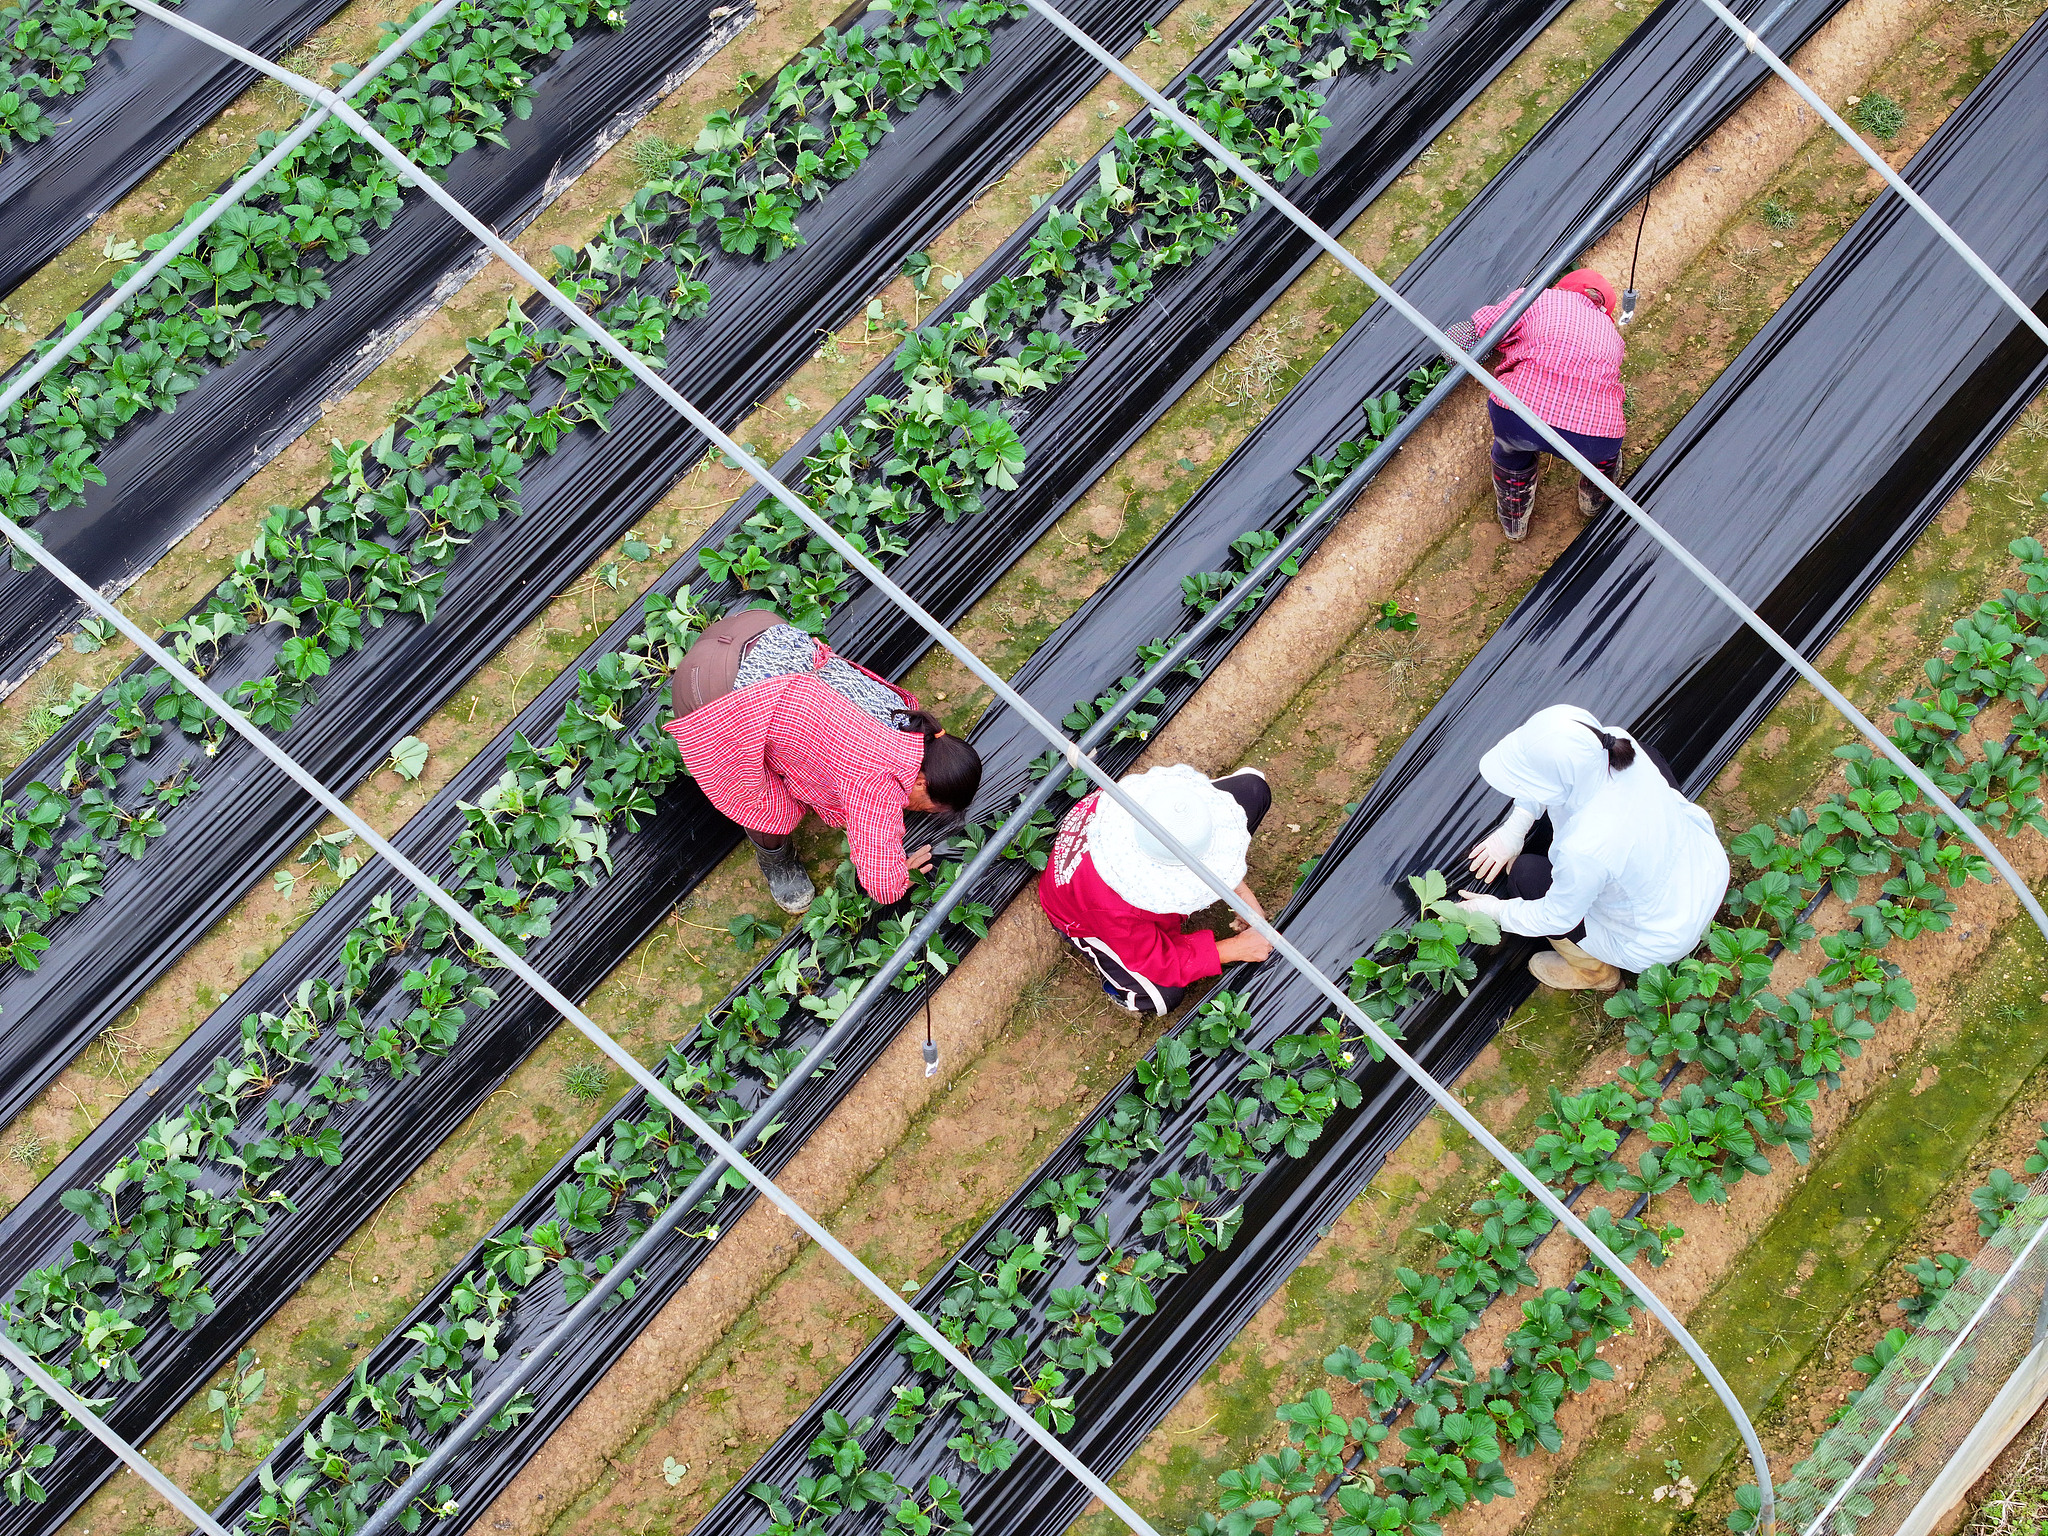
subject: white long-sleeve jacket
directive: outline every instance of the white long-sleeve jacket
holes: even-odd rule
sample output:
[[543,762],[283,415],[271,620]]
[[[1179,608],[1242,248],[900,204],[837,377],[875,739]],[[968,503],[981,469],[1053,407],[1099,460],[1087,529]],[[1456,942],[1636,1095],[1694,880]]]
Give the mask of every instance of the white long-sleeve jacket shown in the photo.
[[[1599,746],[1585,727],[1594,717],[1573,706],[1542,710],[1482,761],[1483,775],[1527,811],[1540,808],[1525,791],[1544,791],[1541,808],[1552,816],[1552,886],[1540,900],[1502,900],[1498,920],[1510,932],[1536,937],[1565,934],[1583,921],[1587,932],[1580,946],[1602,960],[1631,971],[1681,959],[1695,948],[1726,894],[1729,863],[1707,812],[1681,796],[1640,750],[1632,766],[1613,772],[1600,749],[1596,768],[1579,740]],[[1549,772],[1530,772],[1533,763]]]

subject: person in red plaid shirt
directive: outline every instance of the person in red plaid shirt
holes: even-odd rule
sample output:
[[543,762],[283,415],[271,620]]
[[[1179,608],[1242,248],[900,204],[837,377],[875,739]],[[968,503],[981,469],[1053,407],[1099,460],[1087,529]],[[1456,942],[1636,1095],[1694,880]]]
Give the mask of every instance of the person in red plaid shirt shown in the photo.
[[[1582,269],[1568,274],[1536,300],[1499,341],[1491,370],[1526,405],[1612,480],[1618,468],[1624,432],[1624,393],[1620,372],[1625,347],[1617,325],[1618,297],[1612,283],[1596,270]],[[1519,541],[1526,537],[1538,475],[1538,454],[1549,450],[1530,426],[1495,396],[1488,401],[1493,432],[1492,461],[1498,518],[1508,540]],[[1458,347],[1468,350],[1523,292],[1520,288],[1445,330]],[[1578,510],[1587,518],[1599,515],[1610,503],[1591,480],[1581,476],[1578,489]]]
[[[947,735],[937,718],[917,708],[917,698],[835,655],[829,647],[789,625],[778,625],[736,646],[739,672],[730,685],[664,726],[678,741],[685,764],[709,801],[746,831],[774,900],[784,911],[803,912],[816,893],[790,836],[809,809],[829,826],[844,828],[858,881],[871,897],[884,904],[900,900],[908,891],[910,871],[929,866],[929,845],[905,856],[905,811],[943,814],[965,810],[980,786],[982,764],[970,744]],[[768,668],[773,674],[748,683],[745,658],[757,647],[789,652],[795,658]],[[720,625],[713,625],[692,648],[718,643]],[[678,689],[678,704],[693,703]]]

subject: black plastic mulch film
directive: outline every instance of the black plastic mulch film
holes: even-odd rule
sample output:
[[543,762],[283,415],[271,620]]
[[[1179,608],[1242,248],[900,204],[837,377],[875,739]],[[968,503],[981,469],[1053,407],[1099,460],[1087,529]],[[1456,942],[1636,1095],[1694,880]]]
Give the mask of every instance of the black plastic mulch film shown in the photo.
[[[80,92],[40,102],[51,121],[49,136],[32,144],[16,144],[0,162],[0,299],[63,249],[258,78],[255,71],[152,18],[138,17],[133,37],[109,45],[95,62]],[[288,53],[342,7],[346,0],[184,0],[180,14],[269,58]]]
[[[1306,242],[1262,210],[1190,274],[1172,273],[1144,307],[1145,325],[1110,322],[1089,333],[1089,361],[1020,428],[1032,450],[1032,469],[1019,491],[991,497],[989,511],[920,536],[896,569],[937,613],[956,617],[1201,373],[1312,258]],[[273,1216],[247,1257],[206,1266],[219,1309],[187,1335],[161,1328],[137,1354],[144,1381],[111,1415],[124,1432],[142,1437],[196,1389],[306,1274],[311,1273],[557,1022],[517,988],[469,1023],[451,1056],[431,1066],[431,1098],[409,1083],[404,1114],[382,1093],[339,1119],[348,1149],[347,1178],[280,1176],[299,1212]],[[1305,186],[1320,216],[1346,223],[1550,20],[1562,0],[1528,0],[1516,8],[1454,0],[1412,44],[1413,65],[1338,78],[1325,113],[1334,120],[1322,171]],[[389,879],[375,863],[323,907],[22,1205],[0,1222],[0,1239],[47,1262],[69,1252],[76,1220],[56,1202],[60,1191],[93,1180],[127,1153],[146,1126],[189,1093],[252,1009],[331,966],[340,939]],[[559,986],[585,993],[731,848],[737,833],[684,783],[642,834],[614,838],[614,875],[564,901],[534,959]],[[510,729],[408,822],[396,841],[432,869],[446,869],[446,851],[463,822],[456,801],[477,798],[500,774]],[[900,671],[923,648],[918,630],[888,605],[856,600],[833,625],[834,640],[853,654]],[[0,1510],[0,1531],[43,1527],[61,1517],[109,1470],[96,1446],[79,1438],[43,1479],[51,1501],[35,1511]],[[541,739],[576,689],[573,669],[551,685],[513,727]],[[893,373],[886,362],[782,462],[784,471]],[[963,306],[1014,261],[1035,220],[954,295]],[[585,664],[618,649],[643,623],[637,612],[622,618],[585,653]],[[666,594],[686,584],[697,563],[686,556],[655,586]],[[1242,20],[1204,56],[1206,69],[1259,17]],[[718,543],[752,508],[730,512],[705,542]],[[540,467],[528,475],[527,520],[533,519]],[[860,1065],[848,1056],[849,1073],[827,1079],[831,1098]],[[1077,172],[1067,195],[1094,183],[1093,168]],[[891,1023],[862,1047],[870,1054],[894,1031]],[[504,1446],[494,1440],[491,1455],[510,1472]],[[618,437],[629,395],[612,418]],[[1114,394],[1119,413],[1100,408]]]
[[[1582,220],[1675,108],[1732,45],[1696,7],[1676,3],[1655,15],[1410,272],[1415,280],[1469,266],[1456,302],[1468,311],[1544,256],[1548,232]],[[1304,489],[1292,466],[1334,441],[1333,426],[1355,410],[1356,391],[1312,391],[1310,383],[1406,371],[1410,342],[1381,317],[1356,327],[1326,369],[1303,385],[1134,562],[1052,638],[1024,671],[1034,703],[1057,716],[1075,699],[1091,696],[1127,663],[1133,646],[1180,623],[1179,576],[1224,561],[1249,501],[1264,495],[1277,507],[1298,508]],[[436,1529],[455,1530],[480,1513],[659,1306],[683,1284],[709,1251],[706,1244],[682,1241],[642,1275],[633,1301],[611,1312],[564,1353],[533,1388],[538,1410],[511,1430],[472,1444],[450,1475],[464,1514]],[[828,1074],[798,1099],[760,1158],[770,1170],[781,1167],[919,1006],[920,993],[892,995]],[[986,722],[975,738],[988,754],[991,788],[983,804],[1001,806],[1026,783],[1025,767],[1042,745],[1005,718]],[[543,1280],[522,1292],[513,1319],[499,1341],[500,1358],[514,1361],[565,1309],[558,1283]],[[497,1226],[529,1228],[554,1216],[554,1189],[616,1118],[636,1118],[646,1110],[637,1095],[622,1104]],[[402,1336],[416,1321],[437,1319],[451,1287],[444,1280],[366,1361],[373,1378],[393,1368],[414,1349]],[[653,893],[642,894],[630,923],[614,910],[575,923],[617,921],[626,932],[589,939],[613,963],[663,910]],[[1762,76],[1746,69],[1690,127],[1694,140],[1705,135]],[[1034,876],[1027,866],[1012,863],[976,894],[998,905]],[[1780,43],[1810,35],[1836,7],[1817,2],[1786,19]],[[259,1492],[251,1481],[222,1507],[224,1519],[246,1511]],[[730,1195],[710,1219],[728,1228],[751,1197]],[[1141,744],[1121,743],[1102,754],[1108,767],[1125,768]],[[478,1362],[477,1391],[489,1390],[495,1368]],[[291,1436],[275,1470],[284,1476],[297,1447]],[[313,1411],[309,1423],[340,1407],[343,1392]],[[1285,461],[1276,484],[1263,483],[1264,465]],[[1222,634],[1207,653],[1213,663],[1235,635]],[[593,966],[576,968],[579,986]],[[1187,697],[1183,688],[1161,714]]]
[[[387,230],[368,230],[369,252],[328,267],[331,294],[312,308],[273,304],[262,323],[267,342],[207,371],[171,412],[146,412],[100,448],[97,459],[107,484],[88,488],[84,503],[44,515],[35,526],[52,552],[103,591],[133,580],[316,419],[327,401],[344,393],[379,363],[408,324],[435,300],[438,285],[481,253],[473,237],[423,194],[412,190]],[[506,120],[503,146],[480,142],[444,168],[443,185],[508,239],[528,224],[565,181],[585,169],[623,117],[635,116],[672,77],[689,69],[752,14],[748,5],[715,23],[708,16],[716,0],[633,0],[619,30],[595,21],[577,31],[571,48],[549,60],[535,77],[532,115]],[[0,679],[19,678],[84,611],[52,576],[0,567]]]
[[[1875,203],[1631,479],[1631,492],[1807,655],[1816,655],[2048,380],[2041,345],[1895,196]],[[1667,755],[1689,793],[1702,790],[1783,695],[1795,675],[1630,522],[1612,514],[1568,547],[1407,741],[1279,921],[1290,937],[1326,974],[1340,972],[1385,929],[1410,919],[1403,877],[1434,867],[1450,871],[1504,807],[1476,775],[1480,753],[1543,704],[1570,700],[1627,726]],[[1244,1217],[1233,1246],[1157,1289],[1159,1311],[1134,1322],[1117,1343],[1115,1364],[1082,1384],[1065,1444],[1100,1472],[1118,1467],[1294,1268],[1430,1106],[1392,1067],[1362,1062],[1360,1108],[1334,1114],[1308,1157],[1277,1161],[1244,1189]],[[1911,162],[1909,180],[2038,312],[2048,305],[2048,251],[2038,238],[2048,201],[2048,20],[2037,24]],[[1036,1536],[1064,1531],[1088,1495],[1030,1443],[1003,1474],[967,1473],[929,1427],[908,1449],[872,1433],[869,1463],[912,1485],[934,1471],[966,1483],[965,1512],[977,1529]],[[891,1385],[912,1379],[887,1329],[693,1531],[708,1536],[759,1530],[766,1518],[744,1489],[759,1480],[791,1487],[828,1408],[853,1419],[888,1412]],[[1401,1016],[1409,1048],[1439,1078],[1456,1079],[1530,990],[1526,940],[1479,952],[1480,976],[1466,999],[1437,998]],[[1273,965],[1226,978],[1249,997],[1255,1046],[1312,1026],[1329,1008],[1300,977]],[[1079,1169],[1082,1128],[1000,1210],[955,1260],[987,1266],[986,1238],[1003,1228],[1028,1233],[1045,1218],[1022,1202],[1045,1179]],[[1238,1063],[1196,1059],[1192,1096],[1160,1135],[1166,1147],[1185,1146],[1212,1093],[1229,1086]],[[1147,1197],[1138,1171],[1116,1176],[1090,1219],[1133,1230]],[[1028,1283],[1033,1296],[1092,1278],[1069,1259]],[[921,1293],[936,1305],[951,1263]]]
[[[841,325],[905,258],[936,235],[1099,80],[1099,73],[1041,22],[1027,19],[995,30],[992,58],[960,93],[933,92],[880,140],[860,173],[805,208],[805,243],[770,264],[716,252],[702,274],[713,290],[709,315],[670,330],[668,379],[712,418],[731,426],[814,352],[819,332]],[[651,392],[634,388],[618,398],[606,433],[583,427],[523,467],[522,514],[488,524],[454,562],[433,624],[406,618],[368,633],[364,649],[339,661],[282,741],[323,783],[351,785],[376,768],[393,742],[431,716],[497,649],[532,621],[591,560],[635,525],[701,455],[704,441]],[[319,821],[315,804],[234,738],[198,765],[199,791],[139,861],[111,858],[102,897],[54,927],[39,971],[0,973],[0,1122],[10,1117]],[[947,591],[977,592],[1030,536],[1032,527],[985,517],[942,536],[955,561]],[[1086,19],[1117,47],[1129,47],[1171,0],[1091,0]],[[10,785],[49,778],[98,716],[84,710],[9,777]],[[270,665],[281,638],[272,625],[237,642],[236,675]],[[128,768],[127,797],[166,767],[143,762]],[[670,271],[655,263],[637,287],[666,288]],[[721,520],[708,537],[712,546],[739,526],[737,513]]]

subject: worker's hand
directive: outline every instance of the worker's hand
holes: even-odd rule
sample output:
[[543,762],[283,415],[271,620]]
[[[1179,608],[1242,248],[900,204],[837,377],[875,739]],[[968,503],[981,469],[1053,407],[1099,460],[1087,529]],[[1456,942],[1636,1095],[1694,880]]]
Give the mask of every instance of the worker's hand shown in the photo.
[[921,872],[929,868],[932,861],[932,845],[924,845],[907,855],[906,863],[909,870]]
[[1473,847],[1468,854],[1471,872],[1482,880],[1490,881],[1499,877],[1522,851],[1525,842],[1526,828],[1517,824],[1517,818],[1511,818]]
[[1461,891],[1458,906],[1467,911],[1493,918],[1497,923],[1500,919],[1505,902],[1500,898],[1486,893],[1471,891]]
[[[1235,889],[1235,893],[1262,919],[1267,917],[1267,913],[1259,899],[1246,882],[1240,882]],[[1247,930],[1247,924],[1241,916],[1233,912],[1231,916],[1230,927],[1233,932],[1240,933]]]
[[1258,932],[1247,930],[1225,940],[1219,941],[1217,947],[1218,959],[1224,963],[1243,961],[1255,963],[1263,962],[1271,956],[1272,948],[1269,942]]

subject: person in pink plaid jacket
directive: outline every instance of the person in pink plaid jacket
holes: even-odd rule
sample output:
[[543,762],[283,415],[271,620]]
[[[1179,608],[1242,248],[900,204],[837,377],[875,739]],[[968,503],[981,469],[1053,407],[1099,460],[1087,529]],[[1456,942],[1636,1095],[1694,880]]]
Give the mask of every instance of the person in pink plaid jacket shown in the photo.
[[837,655],[823,642],[765,612],[732,615],[705,629],[684,661],[724,649],[720,635],[731,634],[736,643],[697,679],[680,669],[674,697],[685,713],[665,723],[697,785],[712,805],[745,830],[776,905],[789,912],[805,911],[816,892],[791,837],[808,810],[830,827],[844,828],[858,882],[875,901],[891,905],[908,892],[911,872],[929,867],[932,849],[927,845],[905,855],[905,813],[964,813],[980,786],[982,763],[972,747],[947,732],[909,693]]
[[[1618,470],[1624,433],[1624,391],[1620,373],[1625,346],[1617,326],[1618,296],[1611,282],[1596,270],[1582,269],[1568,274],[1535,301],[1498,342],[1491,370],[1523,402],[1612,480]],[[1530,426],[1495,396],[1488,401],[1494,436],[1491,455],[1497,515],[1507,539],[1518,542],[1526,536],[1537,482],[1539,453],[1550,451]],[[1452,341],[1468,350],[1523,292],[1519,289],[1446,329]],[[1588,519],[1604,512],[1610,502],[1591,480],[1580,477],[1578,509]]]

